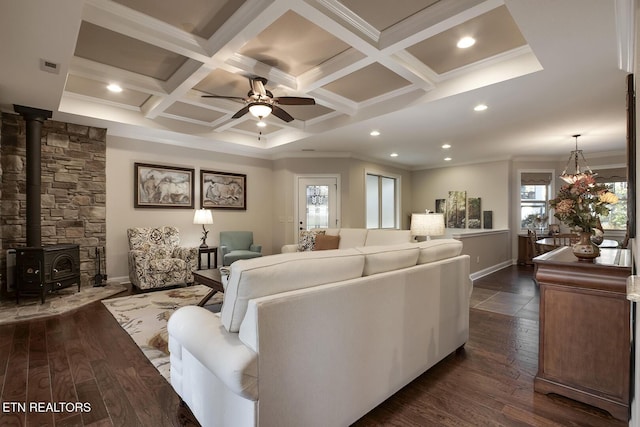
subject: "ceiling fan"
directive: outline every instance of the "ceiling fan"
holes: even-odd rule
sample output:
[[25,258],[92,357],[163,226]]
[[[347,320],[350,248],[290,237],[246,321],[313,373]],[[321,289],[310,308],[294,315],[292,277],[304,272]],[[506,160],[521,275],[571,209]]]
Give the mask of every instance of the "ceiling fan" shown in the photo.
[[270,91],[265,89],[267,79],[260,77],[249,77],[250,89],[246,97],[225,96],[215,95],[201,95],[205,98],[217,98],[239,100],[247,104],[232,116],[233,119],[239,118],[248,113],[250,113],[261,121],[271,113],[275,116],[286,122],[290,122],[295,119],[291,115],[277,105],[315,105],[315,101],[313,98],[285,96],[283,97],[274,97]]

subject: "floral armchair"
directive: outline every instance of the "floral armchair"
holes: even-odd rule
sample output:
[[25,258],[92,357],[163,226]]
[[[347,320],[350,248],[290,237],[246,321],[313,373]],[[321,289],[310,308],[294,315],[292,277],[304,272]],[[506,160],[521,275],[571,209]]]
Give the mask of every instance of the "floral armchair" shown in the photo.
[[127,233],[129,244],[128,262],[129,268],[129,277],[132,284],[142,290],[146,289],[159,288],[194,283],[193,271],[197,269],[197,264],[199,253],[197,247],[179,247],[179,232],[177,228],[168,226],[163,227],[137,228],[128,228]]

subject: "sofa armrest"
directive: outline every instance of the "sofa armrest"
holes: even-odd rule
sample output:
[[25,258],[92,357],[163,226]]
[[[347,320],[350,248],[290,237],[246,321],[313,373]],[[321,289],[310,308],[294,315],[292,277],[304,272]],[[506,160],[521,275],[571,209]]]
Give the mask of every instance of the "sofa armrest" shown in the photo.
[[228,246],[221,245],[220,248],[219,247],[222,257],[230,252],[230,250]]
[[221,324],[220,317],[201,307],[193,306],[187,306],[177,310],[170,318],[168,322],[169,346],[172,352],[184,348],[232,391],[244,398],[256,401],[258,397],[258,371],[257,354],[241,342],[237,333],[229,333]]
[[293,253],[298,251],[298,245],[296,244],[286,244],[288,245],[283,245],[281,249],[281,253]]
[[251,244],[249,248],[250,251],[261,253],[262,247],[262,245],[259,245]]

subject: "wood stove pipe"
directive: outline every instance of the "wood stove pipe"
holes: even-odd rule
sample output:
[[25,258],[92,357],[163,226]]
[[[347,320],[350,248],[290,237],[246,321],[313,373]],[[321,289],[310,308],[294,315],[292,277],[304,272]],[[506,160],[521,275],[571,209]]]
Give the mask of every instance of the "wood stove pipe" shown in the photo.
[[52,117],[52,111],[22,106],[14,104],[14,111],[22,116],[26,123],[26,237],[26,245],[32,247],[41,247],[41,148],[42,126],[44,121]]

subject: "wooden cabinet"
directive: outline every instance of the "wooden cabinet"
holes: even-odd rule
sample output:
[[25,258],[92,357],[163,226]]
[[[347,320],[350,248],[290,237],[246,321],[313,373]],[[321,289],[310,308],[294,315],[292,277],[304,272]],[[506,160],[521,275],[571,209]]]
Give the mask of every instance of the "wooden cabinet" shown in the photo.
[[601,255],[593,262],[579,261],[572,253],[570,247],[563,247],[537,257],[533,260],[537,267],[536,278],[540,288],[540,316],[538,372],[534,382],[534,390],[543,393],[555,393],[606,410],[614,417],[625,421],[629,419],[629,401],[631,346],[630,302],[626,298],[626,278],[630,275],[631,253],[624,249],[601,249]]

